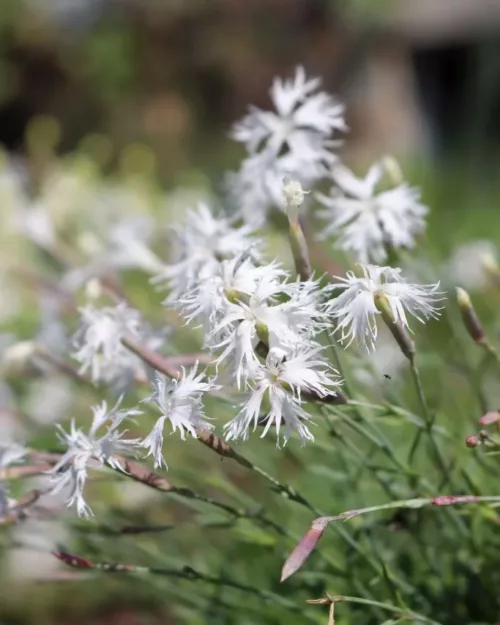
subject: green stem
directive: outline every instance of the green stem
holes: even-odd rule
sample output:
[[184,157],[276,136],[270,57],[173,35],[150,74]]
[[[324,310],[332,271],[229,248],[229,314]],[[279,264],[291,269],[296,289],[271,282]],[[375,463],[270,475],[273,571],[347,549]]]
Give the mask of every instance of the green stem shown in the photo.
[[363,598],[340,595],[335,595],[335,596],[327,594],[327,597],[334,603],[346,602],[347,603],[354,603],[376,607],[387,610],[394,613],[400,614],[404,614],[405,618],[417,620],[428,623],[431,625],[441,625],[440,623],[423,615],[414,612],[405,608],[398,607],[391,604],[385,603]]
[[450,482],[450,473],[441,451],[434,437],[433,433],[434,421],[435,417],[430,414],[426,400],[419,372],[413,357],[410,362],[411,364],[411,371],[420,404],[425,425],[424,429],[419,428],[411,447],[408,459],[410,465],[420,442],[423,431],[426,433],[432,446],[436,460],[444,476],[445,480],[442,486]]

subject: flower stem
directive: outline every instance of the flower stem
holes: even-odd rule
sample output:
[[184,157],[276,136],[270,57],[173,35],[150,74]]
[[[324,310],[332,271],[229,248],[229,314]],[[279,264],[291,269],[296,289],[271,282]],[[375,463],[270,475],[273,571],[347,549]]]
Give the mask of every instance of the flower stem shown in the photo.
[[304,282],[312,277],[312,270],[309,256],[309,252],[306,240],[298,217],[296,220],[289,220],[289,237],[291,249],[294,260],[297,273]]
[[[394,605],[360,597],[355,597],[340,595],[333,596],[327,593],[327,600],[333,605],[336,603],[345,602],[366,605],[381,608],[394,613],[401,614],[405,620],[409,619],[424,622],[430,625],[440,625],[440,623],[429,618],[424,615],[416,613],[409,609],[399,607]],[[308,603],[314,603],[325,602],[324,600],[309,600]]]
[[410,366],[413,379],[419,400],[425,425],[423,429],[419,428],[417,432],[411,447],[408,458],[408,462],[410,465],[420,442],[422,434],[425,431],[429,438],[431,444],[438,464],[445,478],[445,484],[450,482],[450,477],[449,470],[443,457],[440,449],[434,437],[433,429],[435,417],[430,413],[423,388],[419,371],[416,365],[415,358],[410,359]]

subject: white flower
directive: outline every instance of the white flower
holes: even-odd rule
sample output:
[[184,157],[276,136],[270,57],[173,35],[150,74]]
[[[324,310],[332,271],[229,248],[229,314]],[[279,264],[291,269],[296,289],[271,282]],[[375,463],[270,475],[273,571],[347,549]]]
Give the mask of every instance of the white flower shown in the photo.
[[269,206],[275,205],[284,208],[282,185],[284,176],[290,175],[307,187],[326,174],[327,169],[338,157],[331,151],[340,143],[331,139],[332,132],[346,129],[343,117],[344,107],[327,94],[318,90],[321,81],[317,78],[307,80],[303,67],[298,67],[292,80],[275,79],[271,91],[271,98],[277,112],[265,111],[253,107],[245,118],[233,126],[232,137],[246,146],[248,154],[239,171],[228,178],[229,194],[245,216],[255,216],[256,211],[265,212]]
[[236,219],[223,216],[214,216],[207,205],[203,203],[199,203],[196,209],[189,211],[183,224],[174,228],[178,247],[175,260],[172,264],[165,267],[153,281],[157,282],[166,281],[171,291],[169,301],[174,303],[179,295],[183,294],[197,283],[216,275],[221,261],[239,256],[252,250],[255,257],[258,253],[253,249],[261,242],[253,234],[253,228],[247,224],[236,226]]
[[247,157],[238,171],[229,173],[226,177],[226,187],[230,201],[245,217],[249,221],[261,225],[265,220],[265,214],[269,208],[275,206],[285,210],[286,206],[283,194],[283,180],[287,177],[293,177],[306,188],[312,187],[316,181],[326,176],[328,172],[328,168],[321,159],[312,159],[303,154],[289,153],[276,157],[269,154],[258,154]]
[[5,225],[10,224],[9,215],[14,218],[14,225],[17,218],[16,214],[24,209],[28,202],[26,191],[27,173],[27,169],[24,164],[11,158],[6,159],[5,155],[0,155],[0,201],[4,211],[3,218],[6,219]]
[[25,448],[19,445],[15,444],[9,444],[0,446],[0,468],[2,469],[20,461],[25,457],[27,452]]
[[297,280],[288,284],[284,285],[283,291],[288,296],[287,300],[279,304],[279,310],[286,316],[288,328],[304,339],[311,340],[323,329],[328,328],[327,315],[323,311],[322,301],[325,299],[326,291],[320,288],[320,282],[312,279],[304,281]]
[[[320,310],[321,293],[316,282],[312,281],[301,283],[280,283],[276,264],[265,266],[265,271],[252,292],[227,304],[225,314],[207,337],[207,343],[212,351],[222,350],[216,361],[217,365],[225,361],[234,374],[239,388],[243,380],[252,376],[260,364],[255,349],[262,340],[269,348],[278,347],[285,349],[311,345],[313,337],[324,325],[325,314]],[[279,294],[284,301],[278,301]]]
[[76,349],[72,356],[81,364],[80,372],[85,373],[89,368],[91,372],[91,377],[94,382],[101,380],[110,381],[116,377],[117,370],[123,370],[129,368],[130,361],[133,356],[129,350],[122,345],[121,339],[128,334],[135,338],[140,337],[140,315],[138,311],[130,308],[123,302],[114,307],[104,307],[99,309],[89,305],[80,309],[81,319],[81,324],[73,339],[73,343]]
[[40,247],[50,250],[54,245],[56,241],[56,233],[54,224],[52,218],[44,204],[40,202],[35,202],[30,205],[28,202],[25,207],[16,213],[17,226],[20,233],[25,236]]
[[[334,395],[339,382],[331,379],[328,374],[337,373],[318,356],[320,348],[296,352],[287,357],[286,351],[273,347],[269,352],[265,365],[259,365],[253,373],[253,390],[247,402],[237,416],[224,426],[227,440],[242,438],[248,438],[250,426],[255,430],[260,421],[265,423],[261,437],[265,436],[271,427],[275,425],[278,444],[281,426],[285,425],[284,442],[288,441],[292,430],[296,431],[303,442],[315,439],[303,421],[310,421],[310,415],[301,407],[301,392],[313,393],[320,397]],[[262,418],[260,413],[264,410],[266,414]]]
[[168,297],[164,304],[180,308],[187,322],[197,319],[204,328],[206,336],[211,336],[208,345],[216,343],[218,339],[213,332],[214,326],[220,322],[235,302],[247,300],[251,295],[257,293],[261,294],[265,291],[266,297],[270,297],[281,290],[280,281],[288,275],[277,262],[261,266],[255,266],[250,258],[245,254],[231,260],[223,261],[219,264],[216,274],[198,283],[191,289],[179,297],[176,302],[171,303]]
[[329,95],[318,90],[320,78],[307,79],[303,67],[298,67],[292,80],[275,79],[271,88],[270,95],[277,112],[263,111],[254,107],[250,110],[249,114],[234,126],[231,137],[244,144],[250,154],[260,153],[270,154],[276,157],[285,149],[297,155],[304,154],[311,158],[329,161],[332,157],[328,150],[331,146],[328,137],[336,130],[346,130],[343,114],[345,108]]
[[78,223],[82,218],[86,220],[94,216],[92,211],[88,211],[96,185],[94,165],[84,157],[75,160],[67,161],[60,161],[47,172],[42,181],[38,197],[38,201],[44,208],[57,229]]
[[439,290],[439,283],[431,285],[406,284],[400,274],[401,270],[388,267],[381,267],[373,265],[360,265],[364,276],[358,277],[348,271],[345,278],[336,277],[342,284],[332,285],[331,290],[342,289],[343,293],[328,303],[327,311],[338,323],[335,332],[340,332],[341,343],[347,341],[347,347],[355,340],[368,350],[373,349],[377,334],[376,315],[380,314],[376,305],[377,299],[384,299],[388,304],[394,320],[409,329],[406,311],[423,323],[430,318],[438,318],[440,308],[435,304],[444,298]]
[[203,381],[204,373],[197,375],[198,364],[196,364],[187,375],[183,368],[182,377],[178,380],[169,379],[157,372],[153,385],[153,394],[146,400],[156,404],[162,415],[157,421],[149,435],[142,441],[141,446],[149,450],[148,455],[152,455],[154,459],[154,466],[158,467],[166,463],[163,457],[163,431],[166,420],[170,421],[173,432],[179,430],[182,440],[185,440],[186,432],[197,438],[196,429],[210,430],[214,427],[206,419],[202,402],[202,398],[205,393],[218,388],[212,380]]
[[[86,263],[72,268],[63,276],[63,286],[70,291],[75,291],[92,278],[105,277],[111,269],[138,269],[150,274],[156,274],[163,270],[164,264],[149,247],[149,242],[154,232],[155,225],[152,219],[146,215],[138,214],[121,217],[105,214],[107,219],[101,218],[97,224],[89,224],[93,227],[81,233],[77,241],[81,252],[90,260]],[[101,206],[95,205],[92,210],[104,212],[106,205]]]
[[[113,468],[124,470],[119,457],[115,454],[129,453],[139,446],[141,439],[124,439],[125,432],[119,432],[118,428],[125,419],[142,413],[137,410],[119,410],[121,398],[109,412],[105,400],[101,405],[93,407],[93,419],[88,435],[76,427],[73,419],[68,433],[58,424],[58,440],[68,449],[57,464],[53,468],[51,472],[52,492],[57,493],[68,488],[70,492],[67,500],[68,506],[75,505],[79,516],[90,517],[92,513],[84,498],[84,488],[87,478],[87,469],[91,460],[95,460],[102,465],[107,464]],[[105,433],[101,436],[97,435],[99,429],[107,425]]]
[[252,295],[264,298],[270,298],[282,291],[281,280],[287,277],[289,273],[282,269],[278,262],[273,262],[266,265],[255,266],[251,258],[244,254],[231,260],[221,262],[216,273],[212,276],[198,283],[183,295],[174,303],[170,304],[169,297],[164,303],[181,309],[188,323],[197,318],[213,327],[214,320],[222,317],[234,302],[245,301]]
[[[12,444],[0,445],[0,472],[10,466],[23,460],[26,455],[26,449],[20,445]],[[8,495],[7,487],[0,478],[0,519],[7,515],[11,504],[11,501]]]
[[425,229],[424,219],[428,211],[427,207],[420,203],[420,195],[418,190],[403,183],[389,190],[377,191],[376,187],[380,182],[386,170],[381,162],[372,166],[364,179],[357,179],[349,169],[338,163],[333,168],[332,177],[337,186],[331,195],[318,194],[318,199],[326,207],[319,215],[329,221],[322,234],[336,237],[338,247],[354,254],[357,260],[365,263],[370,261],[381,262],[387,258],[387,248],[412,248],[415,244],[415,237]]

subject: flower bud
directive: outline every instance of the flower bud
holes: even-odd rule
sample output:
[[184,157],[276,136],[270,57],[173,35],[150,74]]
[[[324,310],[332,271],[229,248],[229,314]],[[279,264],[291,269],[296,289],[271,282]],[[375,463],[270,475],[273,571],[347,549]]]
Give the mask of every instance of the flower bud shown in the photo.
[[102,245],[97,236],[89,232],[85,232],[79,236],[77,240],[77,244],[81,251],[89,255],[95,255],[102,251]]
[[498,263],[492,254],[484,254],[481,258],[481,262],[483,267],[488,275],[493,281],[495,283],[500,285],[500,267]]
[[242,292],[235,289],[224,289],[224,293],[229,302],[237,304],[241,302],[248,304],[249,300],[249,296]]
[[468,333],[475,342],[482,345],[486,345],[487,341],[482,325],[470,299],[469,294],[463,288],[456,288],[456,294],[458,305],[461,315],[463,321]]
[[92,278],[86,282],[85,287],[85,295],[88,300],[98,300],[102,296],[103,290],[101,282],[98,278]]
[[471,435],[466,438],[465,442],[467,447],[472,448],[474,448],[481,444],[481,442],[478,436],[474,435]]
[[261,322],[257,322],[255,327],[257,335],[261,342],[263,342],[268,348],[269,344],[269,329],[267,325],[265,323]]
[[482,425],[490,425],[499,421],[500,421],[500,410],[492,410],[494,411],[489,411],[484,414],[479,420],[479,424]]
[[28,373],[32,373],[36,369],[34,365],[35,358],[38,353],[38,345],[33,341],[20,341],[7,348],[3,353],[1,362],[3,371],[8,375],[17,376]]
[[404,177],[400,166],[397,160],[391,155],[385,155],[382,159],[382,164],[386,172],[392,183],[396,186],[401,185],[404,181]]
[[318,542],[324,533],[329,521],[329,517],[321,517],[314,520],[306,533],[300,540],[286,560],[281,573],[281,583],[295,573],[303,564],[315,548]]
[[283,189],[282,189],[285,202],[286,213],[290,221],[294,222],[298,221],[299,214],[298,210],[303,203],[304,197],[308,192],[304,191],[301,183],[297,180],[285,178],[283,182]]

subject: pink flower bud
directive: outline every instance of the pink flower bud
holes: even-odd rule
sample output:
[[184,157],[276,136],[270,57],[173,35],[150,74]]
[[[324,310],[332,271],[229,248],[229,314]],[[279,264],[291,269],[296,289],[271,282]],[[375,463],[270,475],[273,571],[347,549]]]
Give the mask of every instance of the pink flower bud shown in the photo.
[[479,424],[482,425],[489,425],[496,422],[500,421],[500,410],[496,410],[492,411],[489,411],[482,416],[479,420]]
[[285,562],[283,567],[280,581],[282,582],[296,572],[304,563],[316,546],[319,540],[322,536],[329,521],[329,517],[321,517],[314,520],[308,530],[293,550]]
[[486,339],[485,334],[480,320],[474,308],[467,292],[461,288],[457,288],[456,290],[458,306],[465,326],[469,334],[474,341],[479,344],[486,344]]
[[471,435],[467,437],[465,442],[467,447],[472,448],[473,448],[479,445],[480,443],[479,437],[475,435]]
[[67,552],[59,551],[55,551],[51,554],[69,566],[75,568],[83,569],[90,568],[95,568],[94,563],[80,556],[75,555]]

